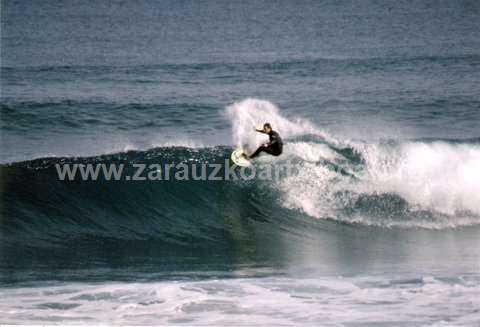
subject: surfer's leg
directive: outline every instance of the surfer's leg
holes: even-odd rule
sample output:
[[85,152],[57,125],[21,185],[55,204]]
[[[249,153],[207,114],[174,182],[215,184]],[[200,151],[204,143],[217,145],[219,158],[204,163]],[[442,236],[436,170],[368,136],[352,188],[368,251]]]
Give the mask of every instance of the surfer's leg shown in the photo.
[[250,160],[251,159],[257,156],[262,152],[264,152],[274,156],[278,156],[281,152],[280,153],[275,149],[271,147],[261,145],[252,155],[249,156]]
[[275,155],[277,155],[277,151],[272,147],[268,146],[264,148],[263,151],[271,155],[277,156]]
[[251,159],[257,156],[262,152],[266,151],[267,147],[266,147],[262,145],[262,146],[259,147],[253,154],[249,155],[250,160]]

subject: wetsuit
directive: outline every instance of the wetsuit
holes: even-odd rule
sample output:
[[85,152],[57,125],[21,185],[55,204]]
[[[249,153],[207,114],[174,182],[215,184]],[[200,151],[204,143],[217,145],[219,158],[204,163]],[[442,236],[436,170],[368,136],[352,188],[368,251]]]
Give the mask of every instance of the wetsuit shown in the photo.
[[278,133],[272,130],[269,134],[268,132],[269,138],[269,142],[265,145],[260,146],[253,154],[248,157],[253,158],[257,156],[262,152],[265,152],[269,154],[274,156],[278,156],[282,153],[283,147],[283,143],[281,138]]

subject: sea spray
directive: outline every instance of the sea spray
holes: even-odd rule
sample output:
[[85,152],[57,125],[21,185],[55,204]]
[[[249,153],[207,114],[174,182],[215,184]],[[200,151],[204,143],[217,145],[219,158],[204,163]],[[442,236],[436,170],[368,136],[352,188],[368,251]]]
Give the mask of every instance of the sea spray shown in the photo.
[[337,142],[325,132],[315,126],[307,120],[296,117],[286,117],[282,116],[278,107],[269,101],[250,98],[246,99],[235,103],[226,107],[225,115],[232,125],[232,137],[234,145],[238,147],[245,147],[252,149],[266,140],[263,135],[254,132],[254,128],[258,128],[267,122],[271,124],[274,130],[278,131],[285,140],[300,135],[315,135],[329,140],[329,142]]

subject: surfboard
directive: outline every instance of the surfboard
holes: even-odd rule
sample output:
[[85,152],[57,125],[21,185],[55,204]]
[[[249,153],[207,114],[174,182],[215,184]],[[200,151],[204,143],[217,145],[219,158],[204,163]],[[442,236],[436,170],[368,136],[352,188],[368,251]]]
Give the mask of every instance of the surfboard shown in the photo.
[[249,167],[251,164],[250,160],[247,159],[245,155],[245,151],[242,149],[238,149],[234,151],[233,151],[231,155],[231,159],[237,166],[244,167]]

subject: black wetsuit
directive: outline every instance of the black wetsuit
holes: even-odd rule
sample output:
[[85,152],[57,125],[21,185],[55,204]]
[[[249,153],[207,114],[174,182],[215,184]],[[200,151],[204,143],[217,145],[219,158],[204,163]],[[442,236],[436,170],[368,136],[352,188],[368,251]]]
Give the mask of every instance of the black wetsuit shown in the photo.
[[253,158],[257,156],[262,152],[265,152],[269,154],[274,156],[278,156],[282,153],[283,149],[283,143],[281,138],[278,133],[272,130],[269,134],[268,132],[269,137],[269,141],[266,146],[264,145],[260,146],[253,154],[248,157]]

